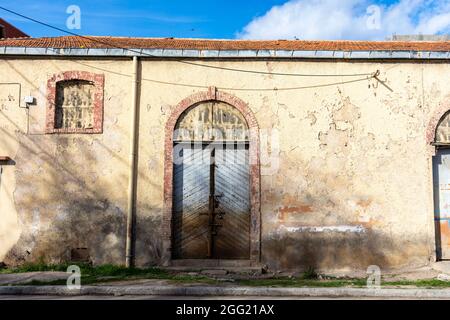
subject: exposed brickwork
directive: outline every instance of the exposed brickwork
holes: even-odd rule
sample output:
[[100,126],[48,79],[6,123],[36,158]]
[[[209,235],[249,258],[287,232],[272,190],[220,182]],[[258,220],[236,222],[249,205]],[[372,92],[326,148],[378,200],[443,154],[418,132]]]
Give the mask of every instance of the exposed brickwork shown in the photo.
[[[104,74],[97,74],[84,71],[67,71],[53,75],[47,82],[47,101],[46,124],[46,133],[103,133],[103,113],[104,91]],[[55,128],[55,119],[56,87],[58,82],[68,80],[83,80],[92,82],[95,87],[93,107],[94,106],[93,114],[94,120],[94,124],[93,128],[83,128],[79,129],[69,128]]]
[[251,208],[250,253],[250,259],[255,262],[259,262],[260,258],[260,234],[261,228],[260,205],[260,174],[259,151],[259,128],[255,116],[247,104],[240,99],[226,92],[219,91],[214,87],[210,87],[208,91],[198,92],[184,99],[175,107],[166,124],[165,131],[164,185],[164,201],[163,224],[162,228],[163,236],[163,261],[166,265],[170,264],[171,254],[171,240],[172,202],[173,176],[173,132],[178,119],[185,110],[196,103],[209,101],[213,100],[225,102],[233,106],[241,112],[246,120],[250,131],[250,145],[249,149],[250,165],[250,200]]

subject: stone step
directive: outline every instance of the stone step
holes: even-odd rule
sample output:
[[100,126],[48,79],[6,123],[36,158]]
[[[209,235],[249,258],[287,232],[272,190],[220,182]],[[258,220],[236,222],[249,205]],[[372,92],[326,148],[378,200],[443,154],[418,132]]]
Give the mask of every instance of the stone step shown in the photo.
[[163,268],[167,270],[186,272],[192,271],[195,272],[209,271],[218,270],[215,272],[222,273],[220,272],[239,273],[253,274],[255,273],[260,274],[264,271],[260,264],[250,260],[231,260],[205,259],[178,259],[176,260],[172,260],[170,266]]
[[450,261],[446,260],[447,261],[439,261],[432,264],[431,266],[433,269],[444,273],[450,275]]
[[232,273],[235,274],[262,274],[263,272],[262,267],[210,267],[188,266],[171,266],[167,267],[161,267],[161,269],[170,271],[187,272],[197,272],[202,274],[213,275],[223,275]]
[[182,266],[197,267],[207,268],[216,267],[222,268],[235,267],[260,267],[259,263],[255,263],[254,261],[241,259],[237,260],[225,259],[177,259],[171,261],[171,266],[176,267],[184,267]]

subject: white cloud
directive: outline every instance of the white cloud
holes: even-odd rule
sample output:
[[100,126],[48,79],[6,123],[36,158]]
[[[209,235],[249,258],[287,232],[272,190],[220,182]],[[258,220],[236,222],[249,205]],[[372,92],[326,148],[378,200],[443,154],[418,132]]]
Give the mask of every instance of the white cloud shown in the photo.
[[262,16],[256,18],[244,27],[242,31],[237,34],[237,38],[250,39],[291,39],[295,38],[304,39],[354,39],[383,40],[393,34],[433,34],[450,32],[450,0],[397,0],[389,5],[383,5],[374,0],[291,0],[282,5],[273,7]]

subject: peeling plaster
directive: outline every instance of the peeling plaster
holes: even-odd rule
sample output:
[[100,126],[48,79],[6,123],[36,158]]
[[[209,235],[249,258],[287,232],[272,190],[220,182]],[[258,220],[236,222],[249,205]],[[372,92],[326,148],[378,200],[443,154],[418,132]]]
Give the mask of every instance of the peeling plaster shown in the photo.
[[[259,137],[270,159],[279,158],[279,167],[261,178],[261,185],[256,186],[261,192],[261,262],[274,268],[339,267],[355,268],[375,264],[385,267],[410,266],[415,263],[427,263],[434,248],[431,156],[428,138],[433,135],[434,124],[450,106],[446,93],[450,92],[450,82],[445,80],[450,70],[448,64],[383,63],[376,63],[393,92],[372,81],[355,83],[314,89],[270,92],[239,91],[231,92],[244,101],[255,115],[262,132],[279,131],[279,148],[275,148],[266,136]],[[128,181],[130,78],[123,78],[115,73],[131,73],[130,61],[108,61],[109,73],[105,73],[105,131],[103,135],[42,135],[44,123],[42,119],[45,102],[45,86],[48,76],[56,72],[81,68],[79,64],[59,59],[49,62],[45,59],[36,60],[16,59],[0,71],[0,82],[22,82],[24,92],[37,92],[37,105],[30,109],[30,132],[26,135],[27,119],[24,109],[11,108],[0,115],[0,128],[5,131],[0,137],[0,149],[12,155],[16,164],[8,167],[10,180],[2,181],[2,187],[12,191],[0,199],[1,203],[15,212],[10,215],[20,222],[20,229],[10,222],[21,236],[0,247],[0,256],[8,255],[9,261],[21,263],[45,257],[54,262],[66,260],[68,247],[88,247],[94,263],[122,263],[124,259],[126,196],[123,190]],[[136,261],[139,266],[159,265],[164,255],[164,242],[162,225],[164,193],[164,127],[176,103],[194,93],[197,89],[169,86],[143,81],[140,100],[141,106],[137,189],[136,244]],[[263,77],[213,71],[205,73],[200,69],[170,61],[142,61],[142,74],[152,74],[186,83],[193,82],[225,87],[238,83],[242,88],[257,87],[289,87],[293,78]],[[237,61],[210,61],[226,67],[239,66],[248,69],[266,68],[284,72],[299,70],[324,73],[373,71],[374,63],[294,61],[288,63],[281,61],[261,62]],[[103,65],[97,61],[91,61],[92,66]],[[312,79],[313,84],[319,84],[322,80]]]
[[277,231],[278,233],[289,232],[289,233],[304,232],[318,233],[323,232],[335,232],[344,233],[348,232],[353,233],[362,233],[366,232],[366,228],[361,225],[352,226],[354,225],[346,225],[324,226],[304,226],[292,227],[288,227],[281,225]]

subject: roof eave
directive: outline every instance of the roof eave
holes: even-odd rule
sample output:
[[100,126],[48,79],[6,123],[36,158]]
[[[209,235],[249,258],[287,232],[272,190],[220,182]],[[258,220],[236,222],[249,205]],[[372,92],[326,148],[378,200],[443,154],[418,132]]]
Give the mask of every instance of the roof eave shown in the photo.
[[357,51],[331,50],[267,50],[263,49],[255,50],[221,50],[177,49],[165,48],[155,49],[137,48],[127,49],[105,48],[53,48],[31,47],[18,47],[0,46],[0,55],[35,56],[74,56],[78,57],[82,56],[103,57],[124,57],[135,56],[155,58],[299,58],[330,59],[413,59],[446,60],[450,59],[450,51],[415,51],[387,50],[383,51],[379,50]]

